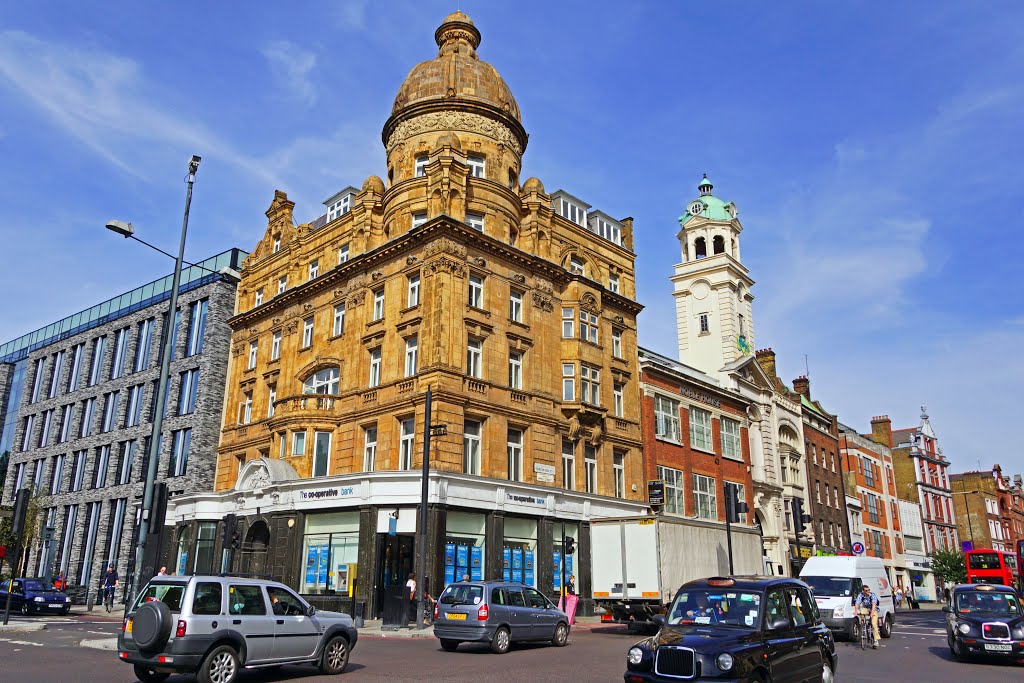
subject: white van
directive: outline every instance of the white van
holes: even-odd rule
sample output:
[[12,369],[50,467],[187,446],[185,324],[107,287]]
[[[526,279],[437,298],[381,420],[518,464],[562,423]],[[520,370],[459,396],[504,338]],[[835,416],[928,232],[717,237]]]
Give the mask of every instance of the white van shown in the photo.
[[858,639],[858,627],[854,605],[856,597],[861,591],[863,584],[867,584],[879,599],[879,629],[881,637],[889,639],[895,620],[893,590],[880,558],[856,556],[815,556],[807,559],[799,578],[811,587],[823,622],[834,632],[847,635],[852,641]]

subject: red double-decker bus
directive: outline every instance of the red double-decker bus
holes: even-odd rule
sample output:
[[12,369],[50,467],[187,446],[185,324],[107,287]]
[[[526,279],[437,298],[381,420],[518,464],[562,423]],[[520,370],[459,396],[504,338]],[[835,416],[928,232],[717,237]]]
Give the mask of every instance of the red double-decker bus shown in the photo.
[[990,549],[978,549],[965,552],[968,584],[998,584],[1016,587],[1018,575],[1017,556],[1013,553]]

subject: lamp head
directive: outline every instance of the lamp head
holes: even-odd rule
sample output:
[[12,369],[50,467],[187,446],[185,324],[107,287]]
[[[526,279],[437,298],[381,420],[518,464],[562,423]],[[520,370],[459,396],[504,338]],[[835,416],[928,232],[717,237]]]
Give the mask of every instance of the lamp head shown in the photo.
[[199,164],[201,160],[201,157],[197,155],[192,155],[189,164],[189,176],[195,175],[197,171]]
[[133,236],[135,229],[131,223],[118,220],[110,220],[105,224],[107,229],[119,234],[126,238],[129,238]]

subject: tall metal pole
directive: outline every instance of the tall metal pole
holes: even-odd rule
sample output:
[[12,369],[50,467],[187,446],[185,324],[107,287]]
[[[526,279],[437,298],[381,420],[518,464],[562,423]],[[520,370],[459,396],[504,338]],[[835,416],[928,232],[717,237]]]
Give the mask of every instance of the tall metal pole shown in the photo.
[[727,543],[729,567],[729,572],[730,576],[735,575],[734,568],[733,549],[730,519],[733,513],[734,497],[736,494],[736,490],[730,482],[724,482],[725,489],[726,513],[725,517],[726,525]]
[[429,484],[429,464],[432,424],[432,392],[429,386],[426,393],[424,425],[424,437],[422,463],[422,475],[419,520],[417,565],[416,598],[417,609],[416,618],[416,629],[424,629],[424,613],[425,609],[424,588],[427,546],[427,515]]
[[175,316],[182,265],[184,258],[188,220],[194,180],[200,158],[194,155],[189,163],[189,170],[187,178],[187,190],[179,250],[173,275],[167,322],[168,327],[164,331],[165,343],[163,347],[155,411],[153,418],[143,498],[142,513],[139,528],[133,579],[129,599],[125,609],[130,609],[143,585],[150,577],[144,577],[143,559],[148,539],[149,519],[152,513],[153,495],[158,468],[159,447],[166,397],[170,364],[173,351],[172,345],[173,333],[171,329],[175,322]]
[[563,610],[567,610],[567,596],[568,596],[566,580],[566,572],[567,556],[565,552],[566,548],[565,522],[561,521],[561,560],[560,564],[561,580],[561,593],[564,597],[562,601]]

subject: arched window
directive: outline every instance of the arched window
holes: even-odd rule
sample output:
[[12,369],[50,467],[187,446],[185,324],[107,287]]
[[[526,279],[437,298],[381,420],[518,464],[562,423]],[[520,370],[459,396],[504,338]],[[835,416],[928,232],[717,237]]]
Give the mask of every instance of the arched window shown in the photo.
[[303,384],[303,394],[322,394],[337,395],[339,388],[339,367],[328,367],[320,370],[306,379]]
[[706,258],[707,252],[706,241],[704,237],[698,237],[694,243],[694,248],[695,258],[698,259]]
[[570,256],[569,268],[570,272],[574,274],[586,275],[584,261],[579,257],[575,255]]
[[713,253],[716,254],[725,253],[725,246],[724,237],[720,235],[716,235],[713,239]]

